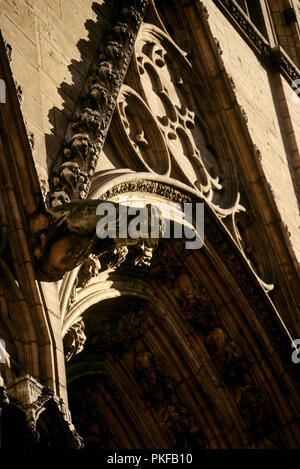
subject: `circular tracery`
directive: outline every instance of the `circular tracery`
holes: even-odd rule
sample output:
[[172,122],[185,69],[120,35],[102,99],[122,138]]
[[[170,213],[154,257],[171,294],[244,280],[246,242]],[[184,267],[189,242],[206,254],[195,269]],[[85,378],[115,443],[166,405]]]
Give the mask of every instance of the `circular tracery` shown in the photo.
[[127,153],[126,157],[130,159],[134,169],[144,170],[159,174],[160,175],[169,176],[170,172],[170,159],[167,147],[160,130],[153,116],[140,96],[132,89],[128,86],[124,85],[121,91],[117,108],[116,117],[113,124],[115,131],[111,133],[114,144],[118,149],[120,146],[120,154],[124,153],[124,149]]

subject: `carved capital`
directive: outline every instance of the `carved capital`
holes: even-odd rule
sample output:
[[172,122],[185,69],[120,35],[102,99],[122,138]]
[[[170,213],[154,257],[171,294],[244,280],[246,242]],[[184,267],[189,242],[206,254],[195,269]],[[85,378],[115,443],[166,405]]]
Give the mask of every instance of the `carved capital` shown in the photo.
[[83,350],[86,339],[85,331],[85,327],[84,323],[82,319],[81,319],[71,326],[64,337],[64,348],[66,360],[70,361],[72,357],[78,354]]

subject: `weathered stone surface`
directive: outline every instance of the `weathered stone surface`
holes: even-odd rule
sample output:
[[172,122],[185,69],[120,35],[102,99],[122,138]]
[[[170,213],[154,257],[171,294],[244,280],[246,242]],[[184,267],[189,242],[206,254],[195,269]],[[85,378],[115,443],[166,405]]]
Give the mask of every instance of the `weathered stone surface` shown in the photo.
[[[300,135],[299,106],[290,84],[299,73],[299,32],[294,22],[287,24],[281,2],[269,1],[271,16],[264,24],[246,8],[246,0],[238,2],[245,10],[238,10],[235,0],[172,1],[152,0],[142,22],[146,1],[38,0],[0,0],[0,26],[8,44],[0,43],[0,73],[7,83],[7,104],[0,104],[0,358],[0,416],[3,428],[14,428],[0,439],[5,448],[82,448],[82,436],[87,449],[198,448],[300,448],[299,364],[292,363],[291,339],[300,337],[299,316],[300,293],[299,266]],[[204,203],[204,244],[201,249],[187,250],[184,239],[99,239],[96,235],[98,201],[112,201],[118,211],[119,204],[157,206],[172,228],[196,224],[196,204]],[[194,207],[191,221],[183,209],[184,202]],[[273,30],[282,49],[274,47]]]

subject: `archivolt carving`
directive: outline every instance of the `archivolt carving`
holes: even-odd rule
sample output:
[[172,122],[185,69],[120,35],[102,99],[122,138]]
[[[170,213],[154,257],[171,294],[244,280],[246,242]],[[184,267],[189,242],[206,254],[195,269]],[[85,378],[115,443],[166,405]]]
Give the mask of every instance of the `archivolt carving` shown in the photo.
[[128,244],[122,244],[127,241],[125,240],[115,247],[115,245],[98,255],[90,254],[89,256],[80,267],[77,277],[76,277],[70,293],[67,306],[67,310],[69,311],[77,300],[78,294],[81,291],[94,279],[98,277],[102,273],[116,270],[124,266],[124,269],[131,270],[135,268],[140,270],[149,268],[151,264],[153,253],[158,245],[158,241],[154,239],[140,239],[135,243],[131,240],[127,239]]
[[179,448],[189,449],[193,448],[202,449],[206,447],[200,427],[200,426],[195,423],[195,419],[188,411],[185,407],[179,404],[168,404],[165,409],[163,414],[162,423],[171,442],[173,448]]
[[163,377],[160,360],[150,352],[143,350],[136,354],[135,360],[135,371],[139,380],[140,385],[142,386],[145,391],[145,393],[150,395],[152,399],[163,400],[164,394],[162,386]]

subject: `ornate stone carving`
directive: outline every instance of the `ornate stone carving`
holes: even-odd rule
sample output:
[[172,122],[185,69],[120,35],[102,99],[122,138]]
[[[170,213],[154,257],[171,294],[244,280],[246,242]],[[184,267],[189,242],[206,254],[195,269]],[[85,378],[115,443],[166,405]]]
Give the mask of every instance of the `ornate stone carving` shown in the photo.
[[76,288],[84,288],[85,286],[90,280],[98,275],[101,269],[101,265],[98,256],[94,255],[91,254],[82,265],[79,271],[77,279]]
[[181,306],[183,316],[189,320],[196,328],[201,328],[207,330],[220,324],[216,313],[216,305],[212,298],[204,287],[194,285],[190,277],[186,273],[180,274],[175,283],[175,294]]
[[297,23],[297,16],[294,8],[290,7],[291,8],[286,8],[283,12],[285,20],[287,25],[289,25],[294,22]]
[[129,351],[138,338],[142,337],[146,330],[152,323],[151,313],[140,306],[132,307],[127,313],[122,312],[116,320],[112,321],[105,320],[101,321],[94,321],[89,339],[88,344],[91,349],[105,350],[109,350],[117,354],[121,354],[125,351]]
[[125,269],[132,269],[132,267],[141,268],[149,268],[151,264],[153,253],[157,247],[158,243],[158,240],[145,239],[131,240],[129,239],[120,241],[116,239],[116,244],[98,255],[91,254],[83,263],[79,271],[70,294],[67,309],[68,311],[76,301],[78,291],[80,290],[90,283],[92,279],[97,277],[102,272],[110,270],[118,270],[121,266]]
[[231,15],[243,32],[248,38],[251,42],[252,46],[261,54],[265,53],[266,54],[270,51],[270,47],[268,43],[253,25],[248,17],[241,8],[238,7],[233,0],[214,0],[214,1],[220,9]]
[[251,297],[252,306],[266,326],[268,323],[268,329],[273,331],[272,335],[276,349],[280,354],[281,352],[283,361],[288,367],[288,363],[284,359],[290,346],[288,338],[283,331],[273,311],[269,306],[268,303],[264,303],[265,293],[263,289],[257,289],[257,278],[253,275],[248,275],[241,260],[238,260],[236,256],[234,256],[232,251],[223,234],[219,231],[214,222],[208,216],[205,220],[205,224],[207,236],[214,240],[215,246],[222,256],[223,261],[231,273],[237,280],[241,288],[248,292]]
[[164,394],[162,387],[162,373],[160,361],[152,354],[146,351],[143,351],[138,353],[135,359],[135,369],[139,382],[144,389],[147,395],[154,399],[163,400]]
[[144,392],[144,396],[150,403],[152,405],[159,401],[160,402],[165,402],[171,399],[171,397],[175,392],[175,383],[171,377],[164,371],[160,359],[151,352],[144,350],[140,350],[139,346],[136,346],[137,351],[134,364],[135,373]]
[[247,369],[242,352],[235,342],[229,339],[229,338],[223,329],[219,328],[214,328],[209,333],[205,341],[206,346],[210,354],[214,364],[223,377],[227,380],[227,379],[238,381],[242,379]]
[[98,200],[106,200],[120,194],[134,192],[147,192],[159,195],[165,198],[174,202],[185,203],[189,203],[192,201],[191,197],[184,192],[176,189],[167,184],[162,184],[162,183],[149,180],[137,179],[138,180],[122,183],[115,186],[111,189],[105,192]]
[[[61,278],[65,272],[71,270],[85,261],[88,256],[94,253],[103,258],[107,268],[111,268],[109,259],[105,260],[105,253],[116,254],[114,266],[120,265],[125,252],[124,246],[131,247],[133,258],[133,266],[149,266],[153,251],[157,245],[157,239],[128,239],[116,238],[103,241],[96,236],[96,226],[102,216],[96,214],[96,210],[99,204],[98,200],[89,200],[66,203],[62,206],[55,202],[55,206],[32,221],[32,228],[35,233],[36,242],[34,253],[41,270],[49,277],[57,279]],[[177,202],[189,202],[191,198],[170,186],[152,181],[137,180],[122,184],[105,193],[100,199],[105,200],[123,192],[153,192]],[[61,170],[64,175],[65,186],[70,185],[78,178],[78,167],[76,162],[63,163]],[[119,217],[119,204],[115,203],[117,219],[117,225],[123,221]],[[58,191],[53,194],[56,198],[63,198],[66,193],[62,191]],[[149,209],[148,216],[152,217]]]
[[[142,32],[136,43],[134,60],[131,65],[131,79],[136,81],[136,87],[140,92],[152,115],[156,117],[156,125],[151,124],[152,128],[159,127],[173,161],[182,168],[182,175],[178,175],[179,179],[187,180],[198,189],[205,198],[216,205],[216,211],[222,204],[220,194],[226,192],[226,188],[220,178],[221,172],[215,156],[209,149],[205,141],[207,136],[207,129],[200,116],[198,110],[197,100],[193,94],[193,87],[200,86],[199,79],[186,56],[165,33],[153,25],[142,24]],[[135,138],[135,145],[140,149],[146,149],[148,154],[153,148],[153,138],[149,146],[149,140],[143,131],[146,126],[141,126],[137,120],[133,119],[124,121],[128,133]],[[163,169],[154,167],[152,163],[151,169],[161,174]],[[111,134],[115,144],[118,135],[116,131]],[[121,120],[122,107],[117,118]],[[137,112],[138,116],[143,113]]]
[[166,374],[163,369],[163,366],[159,358],[152,353],[136,345],[137,352],[135,357],[134,366],[135,372],[139,383],[143,389],[144,397],[149,403],[151,407],[155,406],[159,415],[161,415],[161,425],[170,440],[172,449],[179,446],[186,449],[196,447],[204,448],[205,446],[202,433],[199,426],[195,424],[194,418],[182,403],[176,389],[176,384],[172,377]]
[[79,353],[83,350],[86,339],[85,331],[85,327],[84,323],[82,319],[81,319],[71,326],[64,337],[64,346],[65,356],[67,361],[71,360],[71,358]]
[[200,428],[195,422],[194,418],[185,407],[179,404],[175,404],[169,403],[164,410],[162,423],[171,442],[172,448],[178,448],[178,447],[186,449],[197,448],[205,448],[205,446]]
[[157,247],[158,241],[154,239],[153,240],[149,239],[145,240],[146,239],[142,239],[135,247],[135,248],[138,252],[134,259],[134,264],[135,266],[146,267],[150,267],[154,249]]
[[128,247],[125,245],[121,246],[119,246],[113,249],[111,256],[109,252],[109,260],[107,264],[107,269],[116,269],[120,267],[125,261],[129,252]]
[[[39,230],[36,234],[37,242],[34,252],[41,269],[46,275],[57,278],[61,278],[65,271],[71,270],[82,263],[93,251],[93,247],[97,241],[96,232],[96,227],[97,223],[101,217],[96,215],[96,208],[99,201],[90,201],[86,203],[75,202],[55,207],[50,210],[39,218],[38,222]],[[68,167],[66,171],[68,176],[73,177]]]
[[100,254],[99,258],[101,263],[101,271],[110,270],[115,270],[121,268],[126,269],[134,267],[145,268],[150,267],[154,251],[157,247],[158,243],[158,239],[142,239],[120,239],[115,241],[116,247],[113,247],[105,252]]
[[[272,51],[275,55],[279,56],[279,69],[280,71],[285,77],[290,84],[291,85],[293,85],[293,82],[300,79],[300,71],[296,66],[294,63],[281,47],[277,48],[279,49],[273,49]],[[276,59],[275,62],[276,64]]]
[[247,433],[250,443],[258,447],[280,447],[280,443],[274,433],[274,429],[270,424],[270,416],[263,398],[257,386],[253,383],[245,357],[239,346],[232,340],[224,329],[217,315],[217,309],[214,300],[206,289],[193,283],[191,277],[183,271],[175,276],[171,288],[181,308],[182,316],[188,319],[195,329],[201,333],[206,347],[213,363],[222,378],[232,393],[247,427]]
[[73,449],[80,448],[83,446],[81,437],[79,436],[71,422],[71,416],[64,403],[63,400],[54,395],[52,390],[43,386],[30,376],[26,375],[18,378],[7,386],[7,393],[9,397],[10,404],[12,404],[25,413],[27,425],[26,433],[22,435],[23,441],[27,443],[27,447],[33,449],[37,446],[40,436],[36,428],[37,421],[46,404],[51,400],[57,406],[57,410],[65,421],[66,425],[72,437],[72,443],[71,445]]
[[62,204],[70,202],[70,197],[66,194],[70,193],[74,193],[75,188],[77,184],[80,172],[78,162],[71,161],[62,164],[59,169],[59,173],[52,180],[52,186],[54,191],[51,195],[51,203],[52,207],[56,207]]
[[176,280],[181,274],[185,273],[185,269],[180,260],[180,254],[184,254],[183,253],[182,245],[178,242],[172,240],[172,246],[170,250],[168,247],[168,242],[162,240],[159,244],[158,248],[155,254],[152,264],[150,274],[153,279],[163,283],[168,289],[174,290],[176,296]]
[[[57,168],[51,177],[50,184],[51,191],[50,202],[52,207],[65,203],[75,198],[83,199],[87,195],[92,177],[103,145],[116,102],[117,97],[128,66],[136,36],[149,0],[127,0],[121,10],[120,15],[108,35],[108,40],[103,51],[99,56],[87,83],[89,88],[83,101],[83,109],[78,109],[75,114],[77,119],[71,123],[67,132],[67,139],[63,153],[63,164]],[[74,165],[71,170],[73,177],[69,173],[67,181],[65,175],[67,162]]]

